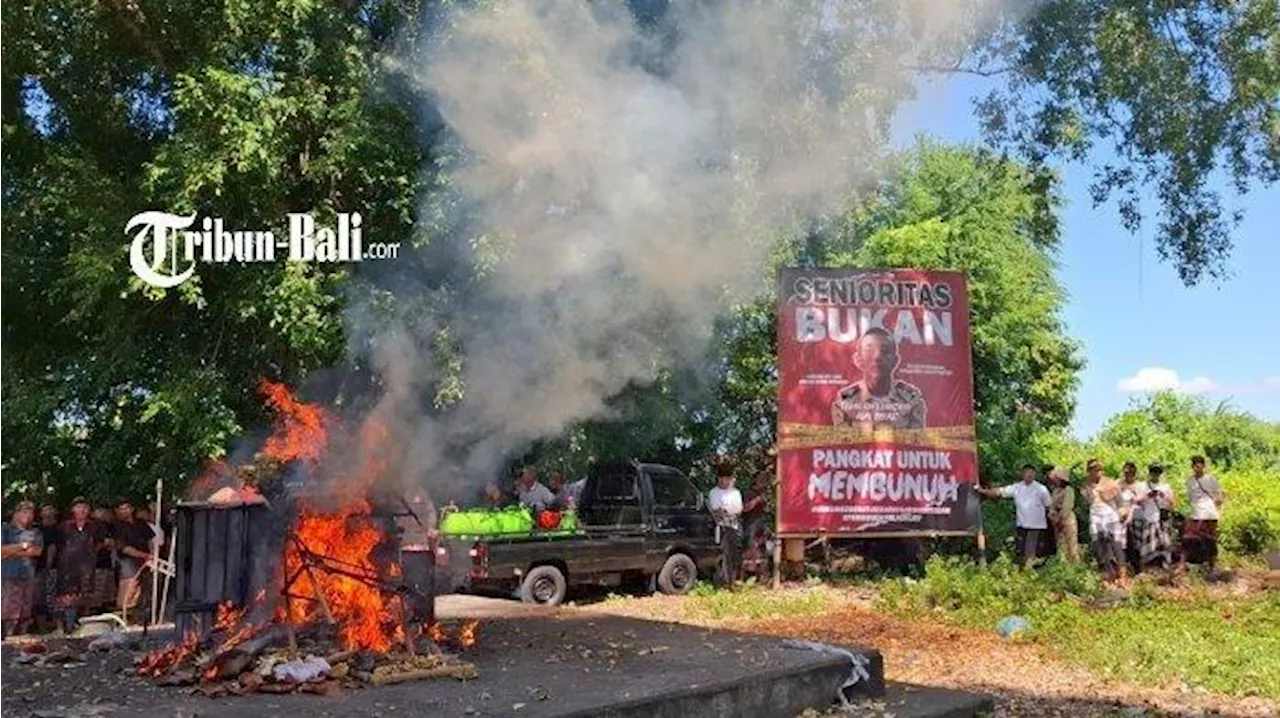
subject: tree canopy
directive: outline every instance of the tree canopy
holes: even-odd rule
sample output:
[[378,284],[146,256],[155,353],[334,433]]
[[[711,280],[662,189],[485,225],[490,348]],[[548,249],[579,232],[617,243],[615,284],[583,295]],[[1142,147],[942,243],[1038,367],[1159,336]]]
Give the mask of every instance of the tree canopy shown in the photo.
[[[463,395],[458,368],[466,361],[449,342],[450,298],[470,280],[441,270],[448,216],[447,136],[388,62],[413,43],[439,7],[414,0],[243,2],[53,0],[3,5],[3,340],[5,490],[108,495],[148,487],[157,476],[182,477],[263,418],[255,387],[263,375],[297,383],[327,366],[367,372],[363,334],[344,324],[344,309],[413,311],[437,316],[441,332],[429,350],[448,355],[428,402],[447,404]],[[1276,181],[1280,153],[1277,0],[1054,0],[1033,6],[977,4],[983,17],[932,50],[941,60],[877,74],[874,93],[890,110],[927,75],[976,73],[993,78],[998,89],[977,108],[991,144],[1012,161],[963,152],[917,153],[882,187],[862,199],[822,252],[834,261],[953,264],[973,271],[980,401],[985,435],[1010,445],[1069,416],[1076,354],[1056,323],[1060,297],[1047,256],[1055,240],[1051,164],[1061,160],[1091,161],[1091,149],[1110,144],[1119,162],[1096,166],[1098,200],[1117,197],[1127,226],[1138,225],[1141,187],[1154,187],[1160,200],[1160,248],[1188,283],[1224,273],[1233,218],[1208,182],[1218,173],[1242,190]],[[171,291],[143,285],[127,271],[124,222],[146,207],[218,216],[240,225],[281,229],[286,211],[315,211],[321,219],[354,204],[379,208],[366,221],[366,232],[415,249],[382,276],[337,266],[280,263],[211,268]],[[723,355],[698,368],[674,368],[651,389],[671,398],[663,404],[638,387],[618,400],[643,414],[648,446],[685,436],[682,450],[762,440],[770,417],[770,310],[766,301],[741,308],[721,326]],[[928,25],[932,4],[859,0],[841,7],[858,27],[894,31]],[[658,22],[666,3],[630,2],[643,22]],[[476,271],[501,258],[473,242]],[[778,256],[796,258],[795,243],[783,243]],[[975,231],[977,250],[957,238]],[[985,221],[969,202],[995,213]],[[1020,268],[1001,251],[1030,261]]]

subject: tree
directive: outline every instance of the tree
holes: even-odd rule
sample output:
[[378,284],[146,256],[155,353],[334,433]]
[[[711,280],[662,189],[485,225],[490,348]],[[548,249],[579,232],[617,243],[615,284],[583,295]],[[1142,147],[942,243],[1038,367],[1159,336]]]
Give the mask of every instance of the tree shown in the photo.
[[[1160,207],[1156,241],[1161,257],[1172,262],[1186,284],[1226,274],[1232,229],[1240,217],[1212,187],[1215,176],[1227,180],[1236,192],[1247,193],[1254,184],[1273,185],[1280,177],[1280,2],[1269,0],[1053,0],[1010,20],[947,72],[975,72],[1004,79],[977,107],[989,140],[1040,167],[1052,159],[1089,160],[1092,150],[1109,145],[1117,161],[1093,163],[1095,204],[1116,198],[1124,227],[1134,232],[1143,221],[1139,191],[1152,187]],[[1026,8],[1014,3],[1014,14]]]
[[415,242],[414,211],[426,164],[412,113],[380,78],[379,63],[419,8],[415,2],[349,3],[102,3],[59,0],[4,6],[4,68],[4,446],[7,490],[87,494],[96,499],[149,490],[155,479],[188,476],[204,459],[223,453],[244,428],[261,422],[264,412],[255,388],[263,376],[294,381],[343,359],[342,293],[347,269],[283,262],[211,268],[172,290],[156,290],[131,277],[124,265],[125,221],[148,207],[224,218],[230,228],[268,228],[285,237],[285,211],[314,211],[322,223],[343,207],[373,207],[364,232],[385,241]]
[[[428,348],[447,357],[425,403],[444,406],[466,396],[458,378],[467,359],[453,341],[451,304],[498,253],[483,241],[442,232],[453,212],[438,117],[413,109],[414,91],[384,69],[402,43],[413,45],[430,9],[416,0],[244,2],[54,0],[3,6],[3,237],[4,439],[6,490],[107,495],[148,488],[156,476],[181,477],[264,418],[255,387],[263,374],[297,383],[339,363],[343,374],[369,374],[366,349],[377,337],[351,332],[342,314],[354,304],[381,317],[426,316],[439,329]],[[1123,165],[1099,168],[1099,199],[1118,193],[1131,226],[1138,216],[1132,189],[1154,182],[1165,207],[1161,246],[1188,282],[1222,272],[1231,220],[1204,181],[1217,168],[1243,188],[1277,178],[1276,0],[1054,0],[971,25],[958,35],[931,39],[924,58],[909,62],[854,42],[830,67],[852,67],[872,78],[859,96],[882,140],[894,109],[924,74],[977,72],[1008,82],[979,109],[991,140],[1032,163],[1023,175],[1042,222],[1052,182],[1045,166],[1057,158],[1080,159],[1095,142],[1112,142]],[[124,221],[145,207],[220,216],[233,226],[282,230],[283,212],[312,209],[323,222],[338,210],[358,205],[378,209],[365,219],[365,235],[415,248],[386,276],[320,265],[261,264],[206,271],[172,291],[143,286],[122,270]],[[696,372],[722,378],[719,401],[691,398],[681,432],[725,447],[760,441],[769,426],[767,340],[756,331],[768,324],[769,302],[747,306],[720,327],[730,353]],[[1034,383],[982,388],[985,420],[1032,432],[1061,414],[1060,390],[1070,384],[1054,346],[1043,356],[1023,356],[992,336],[982,339],[993,360],[1017,364],[981,370]],[[841,5],[808,2],[811,20],[836,7],[859,38],[907,38],[890,46],[911,46],[932,22],[935,4],[862,0]],[[943,245],[950,217],[923,218],[900,238],[869,215],[856,219],[887,254],[897,241]],[[632,0],[641,23],[660,27],[678,5]],[[641,70],[662,73],[663,57],[647,57]],[[678,26],[660,52],[678,49]],[[466,272],[450,253],[474,257]],[[1013,397],[1031,408],[1008,414]],[[728,418],[729,405],[746,413]]]

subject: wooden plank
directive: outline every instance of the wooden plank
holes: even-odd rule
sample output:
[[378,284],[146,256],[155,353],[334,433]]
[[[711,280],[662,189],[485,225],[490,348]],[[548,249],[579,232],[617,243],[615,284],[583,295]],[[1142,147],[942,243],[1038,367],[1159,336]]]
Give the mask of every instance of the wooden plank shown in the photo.
[[227,535],[226,531],[229,515],[227,511],[211,511],[206,513],[208,520],[208,532],[205,544],[205,561],[204,570],[206,583],[205,588],[206,600],[217,602],[222,600],[225,594],[225,555],[227,547]]
[[226,549],[224,553],[225,571],[225,580],[224,595],[238,605],[245,605],[249,597],[245,595],[246,587],[244,574],[247,567],[246,562],[247,537],[246,512],[245,508],[236,508],[227,511]]

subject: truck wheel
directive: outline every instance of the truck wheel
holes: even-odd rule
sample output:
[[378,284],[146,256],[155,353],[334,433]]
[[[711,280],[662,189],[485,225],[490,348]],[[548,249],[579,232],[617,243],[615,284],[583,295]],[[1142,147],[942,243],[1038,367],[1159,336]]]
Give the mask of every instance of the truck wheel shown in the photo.
[[673,554],[667,560],[657,576],[657,584],[660,591],[668,595],[683,595],[691,591],[697,580],[697,567],[692,558],[685,554]]
[[521,584],[520,593],[521,600],[526,603],[549,606],[558,606],[564,601],[567,591],[567,583],[565,575],[559,568],[549,565],[534,567],[525,577]]

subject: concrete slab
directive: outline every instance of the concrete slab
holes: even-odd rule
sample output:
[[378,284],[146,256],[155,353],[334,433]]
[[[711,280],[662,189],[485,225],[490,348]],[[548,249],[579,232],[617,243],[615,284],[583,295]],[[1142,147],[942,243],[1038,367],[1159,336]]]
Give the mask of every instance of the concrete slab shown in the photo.
[[[480,677],[472,682],[430,681],[348,691],[334,697],[257,695],[213,700],[188,694],[184,689],[158,687],[129,675],[132,654],[125,652],[89,656],[86,667],[62,669],[13,665],[11,648],[6,648],[2,708],[4,716],[63,715],[73,718],[129,716],[196,716],[207,718],[306,714],[309,718],[359,716],[391,718],[398,715],[635,718],[699,716],[794,717],[809,707],[823,712],[834,703],[837,688],[852,677],[850,658],[789,647],[778,639],[603,615],[568,608],[548,609],[505,600],[468,596],[447,596],[438,603],[438,615],[445,620],[481,619],[480,646],[468,657],[478,665]],[[910,718],[968,718],[991,711],[992,701],[984,696],[925,687],[883,683],[882,661],[875,651],[857,650],[867,672],[852,688],[860,709],[840,715]]]
[[[259,695],[213,699],[189,695],[181,689],[159,687],[123,673],[133,657],[120,651],[101,658],[91,656],[88,666],[63,670],[5,664],[3,714],[19,716],[69,707],[68,715],[85,715],[85,706],[110,707],[109,716],[148,715],[242,718],[249,715],[368,716],[388,717],[403,714],[451,716],[690,716],[795,716],[807,708],[826,709],[853,671],[849,658],[784,646],[779,639],[594,614],[572,609],[538,609],[507,601],[453,596],[440,604],[442,616],[481,617],[480,645],[467,657],[476,663],[480,677],[471,682],[427,681],[348,691],[335,697]],[[852,690],[872,696],[883,692],[881,657],[874,651],[858,650],[866,669]]]

